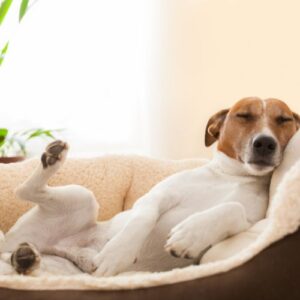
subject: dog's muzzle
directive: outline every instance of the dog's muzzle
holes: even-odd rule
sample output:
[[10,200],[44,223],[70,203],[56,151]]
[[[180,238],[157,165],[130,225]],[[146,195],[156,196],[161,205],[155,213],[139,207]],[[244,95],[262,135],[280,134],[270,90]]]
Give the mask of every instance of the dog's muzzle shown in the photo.
[[257,136],[253,139],[251,147],[252,149],[252,154],[250,159],[248,163],[263,167],[274,166],[275,164],[274,158],[277,152],[278,146],[278,144],[276,140],[271,136],[261,134]]

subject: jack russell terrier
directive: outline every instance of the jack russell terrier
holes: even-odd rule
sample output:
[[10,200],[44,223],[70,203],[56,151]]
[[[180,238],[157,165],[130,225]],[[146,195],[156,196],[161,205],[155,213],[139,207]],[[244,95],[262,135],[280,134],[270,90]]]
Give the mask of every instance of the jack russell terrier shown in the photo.
[[0,248],[2,254],[7,253],[13,267],[18,273],[27,274],[38,267],[40,260],[40,253],[61,257],[71,261],[79,270],[99,276],[110,276],[127,271],[162,271],[197,263],[205,250],[226,238],[244,231],[257,222],[265,217],[268,204],[268,191],[271,172],[280,164],[283,152],[288,142],[300,126],[300,117],[291,111],[285,103],[276,99],[262,100],[253,96],[239,101],[230,109],[223,110],[212,116],[208,122],[205,135],[205,145],[209,146],[218,140],[217,150],[212,161],[201,167],[172,175],[155,186],[135,203],[132,209],[118,214],[109,221],[97,222],[98,204],[92,192],[81,186],[74,185],[55,187],[50,187],[46,184],[62,165],[66,157],[68,145],[60,140],[50,144],[41,158],[41,163],[35,171],[16,191],[19,198],[38,204],[21,217],[5,236],[5,240]]

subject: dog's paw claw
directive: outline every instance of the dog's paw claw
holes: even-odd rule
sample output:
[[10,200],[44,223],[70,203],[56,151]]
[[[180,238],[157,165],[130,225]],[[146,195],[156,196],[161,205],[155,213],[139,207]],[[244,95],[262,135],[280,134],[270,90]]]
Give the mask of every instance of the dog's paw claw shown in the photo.
[[178,255],[176,251],[174,249],[170,249],[170,251],[169,251],[171,255],[177,258],[181,256],[179,255]]
[[193,259],[193,257],[188,253],[187,252],[184,256],[185,259]]

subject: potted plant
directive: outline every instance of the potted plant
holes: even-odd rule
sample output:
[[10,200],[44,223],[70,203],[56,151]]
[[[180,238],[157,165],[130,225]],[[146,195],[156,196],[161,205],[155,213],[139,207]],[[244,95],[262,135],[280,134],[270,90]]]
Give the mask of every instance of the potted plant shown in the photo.
[[[0,0],[0,26],[1,26],[8,13],[11,9],[13,1],[14,0]],[[25,0],[21,0],[19,8],[19,23],[20,23],[27,12],[36,2],[36,1]],[[0,67],[3,62],[9,46],[9,42],[7,41],[4,45],[0,45],[1,46],[0,51]]]
[[54,130],[39,128],[35,128],[21,131],[11,132],[6,128],[0,128],[0,163],[9,163],[21,161],[25,159],[28,153],[27,146],[28,142],[34,139],[41,138],[51,139],[55,139],[54,133],[60,130]]

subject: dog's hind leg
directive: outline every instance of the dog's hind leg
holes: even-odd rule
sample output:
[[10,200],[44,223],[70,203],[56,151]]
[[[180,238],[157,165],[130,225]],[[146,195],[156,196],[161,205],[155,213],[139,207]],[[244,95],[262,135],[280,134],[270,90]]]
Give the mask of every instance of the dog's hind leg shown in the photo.
[[61,166],[66,157],[68,147],[67,144],[61,141],[55,141],[47,147],[41,158],[41,163],[30,177],[22,185],[17,188],[16,192],[19,198],[34,202],[38,205],[23,215],[9,231],[5,236],[5,241],[0,247],[0,251],[5,252],[11,252],[15,251],[20,243],[26,242],[34,244],[41,253],[44,248],[57,243],[67,237],[76,234],[81,231],[91,227],[96,226],[96,221],[98,214],[98,204],[92,192],[82,186],[76,185],[71,185],[55,187],[50,187],[46,184],[49,179]]
[[39,204],[42,204],[52,198],[52,193],[49,194],[49,190],[47,184],[48,180],[54,175],[63,164],[67,155],[68,149],[68,145],[61,141],[57,140],[49,144],[44,152],[41,157],[41,162],[31,176],[22,184],[16,189],[16,193],[19,198]]
[[69,247],[59,246],[55,246],[49,248],[44,251],[44,254],[53,255],[55,255],[69,260],[70,261],[83,272],[87,273],[91,273],[95,271],[96,270],[96,266],[93,261],[93,257],[94,258],[98,252],[94,249],[83,247]]
[[41,162],[36,169],[32,175],[23,183],[17,188],[15,192],[19,198],[39,204],[42,204],[47,201],[53,196],[49,193],[47,183],[51,176],[55,174],[62,165],[66,157],[68,148],[67,144],[61,141],[56,141],[49,144],[44,152],[41,157]]
[[[65,229],[68,227],[73,228],[73,233],[75,233],[89,225],[96,224],[96,220],[98,213],[98,203],[90,190],[78,185],[71,185],[55,187],[49,187],[47,183],[51,176],[55,174],[62,165],[67,155],[68,145],[61,141],[56,141],[48,145],[45,152],[41,155],[41,163],[30,177],[21,185],[16,189],[16,193],[19,198],[33,202],[38,204],[41,209],[41,211],[46,218],[51,216],[56,218],[63,217]],[[52,222],[56,222],[54,218]]]
[[[98,204],[92,192],[81,186],[77,185],[73,185],[54,187],[49,187],[47,183],[50,177],[55,174],[62,165],[66,157],[68,148],[67,144],[61,141],[55,141],[47,147],[41,158],[41,163],[30,177],[22,185],[17,188],[16,192],[19,198],[36,203],[38,205],[23,215],[9,231],[5,236],[5,240],[0,247],[1,252],[8,252],[12,253],[11,260],[12,265],[18,273],[26,274],[38,267],[39,258],[38,251],[42,252],[46,249],[73,235],[95,226],[98,213]],[[76,239],[73,244],[76,246],[78,241]]]

